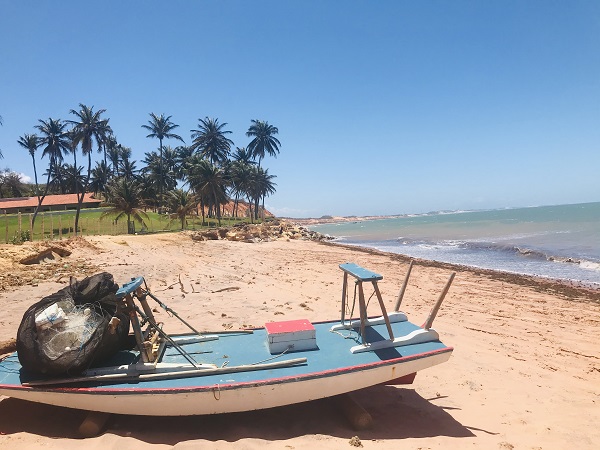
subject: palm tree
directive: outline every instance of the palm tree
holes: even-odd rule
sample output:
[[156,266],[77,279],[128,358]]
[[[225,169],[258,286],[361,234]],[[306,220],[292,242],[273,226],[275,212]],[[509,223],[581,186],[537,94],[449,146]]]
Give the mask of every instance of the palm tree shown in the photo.
[[171,116],[165,117],[164,113],[159,116],[150,112],[151,120],[149,120],[147,125],[142,125],[142,127],[150,131],[146,138],[158,138],[160,147],[160,170],[159,174],[160,178],[159,191],[159,213],[160,211],[160,207],[162,203],[162,196],[163,192],[162,187],[163,165],[163,139],[168,139],[173,138],[185,142],[179,135],[170,132],[179,126],[170,121]]
[[67,164],[63,165],[63,174],[62,176],[65,186],[67,186],[67,193],[75,193],[77,194],[83,190],[83,186],[85,181],[85,178],[82,173],[84,167]]
[[258,157],[259,167],[262,159],[267,154],[275,157],[279,152],[280,141],[273,136],[278,134],[278,128],[274,126],[269,125],[267,121],[255,120],[251,120],[252,123],[245,135],[254,139],[248,144],[248,149],[252,154],[254,158]]
[[190,165],[188,172],[188,178],[191,186],[201,201],[201,207],[204,224],[204,207],[203,198],[209,198],[209,214],[214,206],[216,212],[217,218],[220,226],[221,222],[220,205],[228,200],[226,193],[226,186],[227,182],[224,170],[213,164],[209,161],[203,159],[194,161]]
[[148,215],[143,211],[144,203],[141,193],[141,187],[137,181],[133,180],[129,180],[122,178],[117,178],[110,184],[108,189],[111,209],[102,214],[102,218],[107,216],[116,215],[115,220],[119,220],[123,216],[127,216],[128,233],[132,235],[135,231],[134,223],[131,218],[145,226],[144,218],[148,219]]
[[[74,159],[73,168],[78,167],[77,162],[77,144],[75,134],[73,128],[68,134],[69,139],[70,143],[70,150],[73,154]],[[68,178],[72,180],[75,184],[73,186],[73,194],[74,192],[79,200],[80,183],[78,183],[76,178],[69,176]],[[79,170],[83,170],[82,166]]]
[[[177,155],[177,151],[169,146],[164,146],[163,151],[163,169],[164,173],[173,178],[174,180],[178,179]],[[172,188],[169,188],[170,191]]]
[[205,119],[199,119],[199,129],[195,130],[190,130],[192,134],[193,142],[191,147],[195,150],[199,151],[201,156],[207,159],[214,164],[223,163],[228,159],[230,148],[233,142],[224,135],[232,133],[222,128],[228,123],[219,124],[219,120],[206,117]]
[[130,160],[132,153],[132,149],[129,147],[124,146],[120,144],[118,144],[119,157],[121,161],[121,163],[124,163]]
[[[104,154],[104,160],[105,164],[108,164],[107,159],[111,159],[111,163],[113,162],[112,155],[116,153],[118,154],[118,149],[117,151],[119,145],[115,137],[112,133],[108,136],[107,136],[103,146],[102,146]],[[113,169],[115,166],[113,164]]]
[[46,121],[39,119],[40,124],[35,126],[40,132],[40,140],[39,138],[40,147],[43,147],[42,157],[49,156],[49,164],[47,172],[47,180],[45,190],[43,195],[38,197],[38,204],[35,209],[32,219],[32,228],[40,207],[51,185],[50,180],[52,173],[56,172],[58,164],[63,161],[63,154],[69,153],[70,149],[70,141],[67,129],[66,131],[67,124],[58,119],[52,119],[50,118]]
[[[175,188],[177,184],[177,180],[175,174],[171,169],[171,163],[167,161],[168,164],[161,164],[161,160],[159,156],[156,152],[145,153],[145,157],[142,161],[145,165],[142,170],[142,171],[154,185],[156,189],[156,192],[160,192],[161,188],[166,188],[166,192]],[[162,204],[157,202],[157,206],[160,208]],[[160,195],[157,200],[160,202]],[[161,168],[163,172],[161,176]]]
[[253,156],[251,151],[244,147],[237,147],[236,152],[232,155],[232,159],[237,162],[241,162],[247,164],[256,164],[253,160]]
[[186,176],[188,166],[190,161],[194,154],[194,149],[190,146],[179,146],[175,148],[175,170],[176,178],[180,180],[184,180]]
[[238,210],[239,200],[246,192],[246,188],[249,184],[249,182],[252,172],[252,162],[248,162],[241,160],[235,160],[228,166],[228,170],[230,189],[231,193],[234,197],[233,215],[237,218]]
[[67,164],[57,164],[49,168],[45,171],[44,176],[50,179],[49,192],[53,194],[67,194],[70,188],[66,183],[67,175],[66,171],[67,169]]
[[109,160],[112,167],[112,174],[115,176],[119,176],[119,168],[121,156],[120,146],[121,145],[117,144],[113,146],[108,144],[107,151],[108,160]]
[[181,230],[184,230],[187,216],[191,215],[195,210],[196,212],[198,203],[195,195],[182,189],[175,189],[177,190],[170,191],[167,198],[169,209],[172,214],[172,219],[177,219],[181,221]]
[[135,165],[136,161],[131,161],[128,159],[123,159],[120,165],[122,176],[127,179],[134,179],[138,177],[138,171]]
[[81,207],[89,182],[91,176],[92,162],[91,158],[93,143],[95,139],[99,151],[101,151],[101,146],[113,132],[108,124],[109,119],[102,119],[101,115],[107,111],[104,109],[100,109],[94,113],[93,108],[80,103],[78,111],[71,108],[70,113],[76,116],[78,120],[68,122],[73,125],[72,138],[74,147],[81,143],[81,149],[84,156],[88,155],[88,163],[87,176],[83,185],[81,194],[77,191],[78,203],[76,212],[74,232],[76,236],[78,232],[78,224]]
[[153,175],[146,172],[142,168],[142,173],[136,177],[136,181],[139,183],[141,195],[144,200],[144,209],[146,212],[147,208],[157,209],[158,205],[157,201],[158,193],[156,187],[157,185],[156,180],[151,176]]
[[263,199],[263,211],[264,209],[264,198],[269,195],[275,192],[275,183],[272,181],[276,176],[268,174],[268,169],[266,170],[260,167],[254,166],[250,168],[250,172],[248,177],[245,181],[243,188],[248,198],[250,204],[254,203],[254,211],[251,209],[250,213],[251,217],[258,219],[259,215],[258,213],[260,200]]
[[111,174],[111,172],[108,166],[104,161],[96,162],[96,167],[92,170],[92,174],[89,187],[96,195],[100,192],[104,194],[106,192],[108,184]]
[[35,187],[35,193],[38,198],[38,202],[40,196],[38,180],[35,158],[35,153],[40,145],[40,140],[38,136],[34,134],[25,134],[19,138],[17,142],[21,147],[27,150],[32,159],[33,167],[34,171]]
[[264,206],[265,197],[272,194],[277,190],[275,189],[276,183],[273,182],[273,180],[277,176],[268,174],[268,169],[263,169],[259,167],[257,176],[256,181],[256,192],[258,195],[256,199],[255,208],[255,214],[258,219],[258,199],[262,197],[262,208],[263,218],[264,220],[265,204]]

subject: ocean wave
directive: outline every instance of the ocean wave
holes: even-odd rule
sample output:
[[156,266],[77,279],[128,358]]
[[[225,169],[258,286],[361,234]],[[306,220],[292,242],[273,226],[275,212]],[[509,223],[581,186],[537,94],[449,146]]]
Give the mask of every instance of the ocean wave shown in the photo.
[[580,267],[591,270],[600,271],[600,262],[599,262],[584,260],[580,261]]
[[600,271],[600,261],[590,260],[571,256],[551,254],[545,251],[533,248],[493,242],[460,240],[453,240],[431,241],[404,237],[400,237],[395,241],[404,246],[415,246],[424,249],[460,249],[469,250],[477,252],[498,252],[507,254],[511,254],[530,259],[535,259],[561,263],[577,264],[586,269],[595,270]]

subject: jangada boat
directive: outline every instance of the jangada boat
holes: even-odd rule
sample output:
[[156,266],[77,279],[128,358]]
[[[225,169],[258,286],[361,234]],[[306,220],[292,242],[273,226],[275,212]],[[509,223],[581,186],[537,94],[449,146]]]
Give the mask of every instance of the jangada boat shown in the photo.
[[[417,371],[448,361],[453,349],[441,343],[437,332],[431,326],[455,274],[452,274],[423,326],[413,325],[399,309],[410,272],[410,267],[393,312],[387,313],[377,283],[382,276],[351,263],[339,265],[343,272],[341,320],[313,323],[303,319],[266,323],[264,328],[227,332],[199,333],[150,292],[143,278],[136,278],[122,286],[116,293],[116,297],[130,318],[135,344],[132,348],[119,350],[98,367],[92,367],[70,376],[47,376],[31,373],[22,367],[17,352],[7,356],[0,362],[0,395],[65,407],[109,413],[164,416],[217,414],[269,408],[333,396],[380,384],[410,383]],[[193,332],[171,336],[155,321],[149,299],[176,316]],[[363,283],[371,284],[382,313],[380,317],[368,317]],[[350,277],[355,282],[354,301],[350,303],[348,286]],[[347,309],[358,309],[358,318],[346,318]]]

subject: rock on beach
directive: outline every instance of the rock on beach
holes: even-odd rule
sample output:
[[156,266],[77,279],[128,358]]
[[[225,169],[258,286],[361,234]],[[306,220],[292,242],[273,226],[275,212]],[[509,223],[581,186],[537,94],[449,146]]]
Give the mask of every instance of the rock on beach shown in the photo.
[[313,231],[289,221],[281,220],[269,220],[259,224],[239,224],[229,227],[223,227],[193,232],[191,236],[193,240],[197,241],[218,240],[238,241],[252,243],[279,240],[301,240],[322,241],[331,240],[332,237]]

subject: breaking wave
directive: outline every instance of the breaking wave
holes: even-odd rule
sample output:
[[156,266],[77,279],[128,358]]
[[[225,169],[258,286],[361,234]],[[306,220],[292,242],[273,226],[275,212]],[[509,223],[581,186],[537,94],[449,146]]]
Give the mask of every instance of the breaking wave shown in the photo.
[[364,247],[372,248],[382,251],[401,254],[412,257],[519,274],[536,276],[553,279],[573,281],[585,285],[596,287],[600,287],[600,261],[570,256],[551,254],[542,250],[528,247],[477,241],[461,241],[455,240],[433,241],[405,238],[383,241],[360,241],[344,238],[337,242]]

